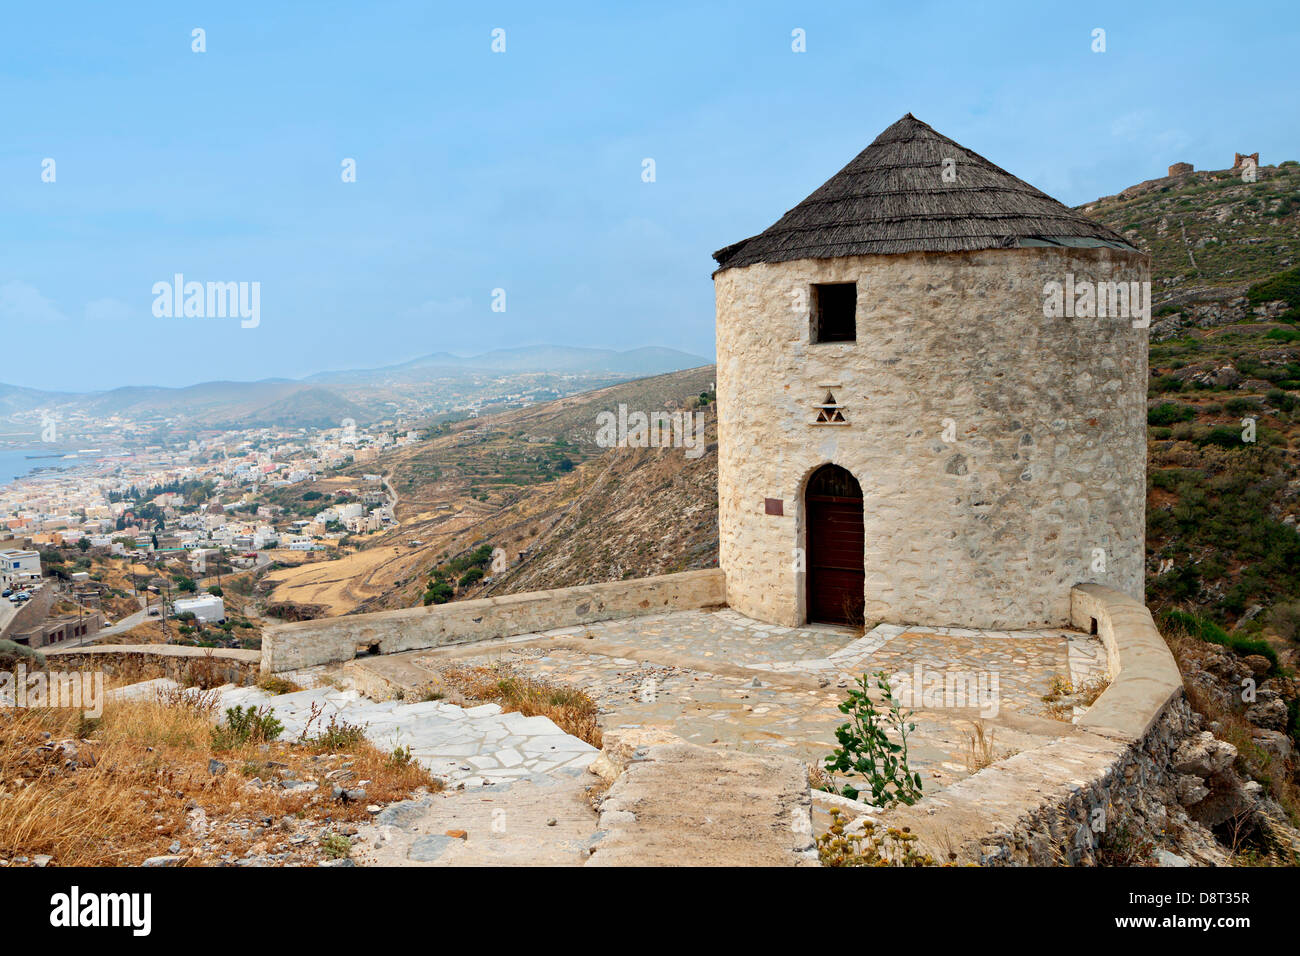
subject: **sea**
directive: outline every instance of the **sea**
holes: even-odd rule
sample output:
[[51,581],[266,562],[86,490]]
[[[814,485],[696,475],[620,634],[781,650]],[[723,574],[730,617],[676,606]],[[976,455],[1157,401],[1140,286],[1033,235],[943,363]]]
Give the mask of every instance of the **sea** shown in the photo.
[[25,448],[0,447],[0,485],[8,484],[18,478],[26,476],[35,468],[53,468],[62,470],[93,462],[96,456],[66,459],[61,457],[49,458],[28,458],[29,455],[45,455],[54,453],[48,445]]

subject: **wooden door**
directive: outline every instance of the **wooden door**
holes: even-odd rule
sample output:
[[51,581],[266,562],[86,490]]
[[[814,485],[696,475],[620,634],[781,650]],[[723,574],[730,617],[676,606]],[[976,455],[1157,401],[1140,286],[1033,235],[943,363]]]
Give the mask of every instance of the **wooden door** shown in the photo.
[[860,626],[863,622],[865,570],[864,565],[864,547],[863,500],[859,484],[847,470],[827,464],[810,478],[805,495],[808,560],[807,600],[809,621]]

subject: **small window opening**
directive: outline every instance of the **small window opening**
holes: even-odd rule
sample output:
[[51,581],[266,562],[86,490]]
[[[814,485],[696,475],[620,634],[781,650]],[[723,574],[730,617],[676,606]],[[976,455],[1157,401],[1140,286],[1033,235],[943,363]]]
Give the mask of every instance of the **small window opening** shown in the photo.
[[856,340],[856,283],[835,283],[831,284],[813,284],[812,292],[811,341],[815,343],[840,342],[851,342]]
[[1094,635],[1098,635],[1098,620],[1094,617],[1090,617],[1090,634]]

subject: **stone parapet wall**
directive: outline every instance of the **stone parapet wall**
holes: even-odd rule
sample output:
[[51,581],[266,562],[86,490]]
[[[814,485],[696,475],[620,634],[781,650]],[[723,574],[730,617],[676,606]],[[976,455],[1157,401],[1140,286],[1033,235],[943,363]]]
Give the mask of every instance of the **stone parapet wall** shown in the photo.
[[1195,718],[1183,696],[1182,681],[1174,659],[1144,605],[1124,593],[1091,583],[1071,589],[1072,623],[1087,631],[1095,619],[1097,633],[1107,650],[1112,683],[1067,736],[999,762],[912,807],[886,812],[882,821],[917,832],[925,849],[941,862],[956,852],[957,861],[996,865],[1045,865],[1090,863],[1108,825],[1114,825],[1151,790],[1172,785],[1171,754],[1195,728]]
[[248,684],[257,680],[261,652],[254,650],[207,648],[179,645],[95,645],[64,649],[47,649],[42,651],[51,670],[101,670],[108,674],[143,680],[146,675],[163,675],[185,684],[201,674],[205,682]]
[[385,654],[516,635],[616,619],[726,604],[726,578],[720,570],[712,569],[615,582],[515,594],[445,604],[292,623],[271,627],[263,633],[262,672],[271,673],[351,660],[362,650]]

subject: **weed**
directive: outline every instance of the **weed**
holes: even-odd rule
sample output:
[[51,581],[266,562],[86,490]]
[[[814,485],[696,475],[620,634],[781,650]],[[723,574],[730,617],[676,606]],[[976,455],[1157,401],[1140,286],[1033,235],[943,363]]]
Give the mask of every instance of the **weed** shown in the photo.
[[[883,715],[869,698],[870,682],[867,675],[861,675],[847,699],[839,705],[839,710],[851,719],[835,730],[839,745],[824,762],[827,773],[862,777],[870,787],[872,805],[883,808],[899,802],[910,806],[922,797],[921,774],[910,770],[908,762],[907,734],[915,729],[915,724],[908,722],[912,712],[904,712],[894,698],[885,671],[874,674],[876,688],[880,691],[885,709]],[[856,800],[860,792],[855,786],[844,784],[842,794]],[[897,744],[888,737],[887,728],[891,728],[900,739]]]
[[844,815],[837,809],[831,809],[832,822],[827,832],[818,837],[816,842],[819,859],[823,866],[842,867],[876,866],[891,867],[920,867],[937,865],[931,856],[919,852],[915,847],[918,837],[907,828],[889,828],[877,833],[877,825],[868,820],[862,823],[862,833],[847,833]]
[[339,859],[348,857],[352,846],[351,841],[347,836],[337,833],[332,833],[320,840],[320,844],[325,855],[333,859]]
[[246,708],[239,706],[227,709],[225,723],[211,729],[211,742],[214,750],[231,750],[249,743],[268,743],[278,738],[283,731],[283,724],[273,716],[274,711],[265,707],[255,708],[250,705]]

